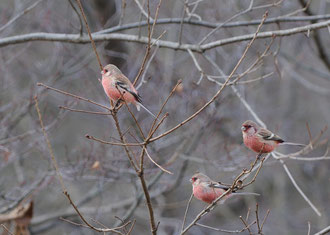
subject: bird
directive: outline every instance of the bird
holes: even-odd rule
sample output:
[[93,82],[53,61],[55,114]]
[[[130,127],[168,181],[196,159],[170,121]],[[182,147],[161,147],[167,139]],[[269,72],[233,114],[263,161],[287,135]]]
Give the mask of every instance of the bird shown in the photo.
[[306,145],[295,143],[287,142],[285,141],[279,136],[266,129],[259,126],[254,122],[250,120],[246,120],[242,125],[241,128],[243,137],[243,141],[246,147],[259,154],[266,153],[270,153],[280,144],[295,145],[300,146],[304,146]]
[[115,108],[123,101],[127,103],[131,103],[135,105],[138,111],[140,111],[140,107],[144,108],[149,114],[156,118],[156,116],[142,104],[141,96],[140,96],[135,88],[128,78],[124,75],[118,67],[112,64],[107,64],[109,65],[104,66],[102,72],[101,70],[102,78],[101,83],[107,96],[113,101],[115,102]]
[[[229,189],[229,187],[223,185],[217,182],[213,181],[207,176],[202,173],[197,173],[192,176],[190,180],[192,184],[194,197],[200,200],[209,204],[210,204],[216,199],[219,197]],[[225,195],[220,201],[221,204],[225,202],[228,198],[234,195],[254,195],[258,196],[259,194],[255,193],[243,192],[238,192],[234,191]]]

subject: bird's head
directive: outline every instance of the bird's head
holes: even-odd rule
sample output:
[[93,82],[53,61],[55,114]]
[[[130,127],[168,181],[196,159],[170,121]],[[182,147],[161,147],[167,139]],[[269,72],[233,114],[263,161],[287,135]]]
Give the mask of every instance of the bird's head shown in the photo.
[[193,185],[197,185],[203,182],[211,181],[209,180],[211,179],[207,176],[201,173],[197,173],[195,174],[191,177],[190,181]]
[[118,67],[112,64],[107,64],[109,65],[104,66],[103,70],[101,72],[102,76],[112,76],[117,74],[121,74],[122,73]]
[[250,120],[246,120],[248,121],[245,121],[242,125],[241,129],[243,133],[251,134],[255,134],[253,133],[257,132],[258,126],[256,123]]

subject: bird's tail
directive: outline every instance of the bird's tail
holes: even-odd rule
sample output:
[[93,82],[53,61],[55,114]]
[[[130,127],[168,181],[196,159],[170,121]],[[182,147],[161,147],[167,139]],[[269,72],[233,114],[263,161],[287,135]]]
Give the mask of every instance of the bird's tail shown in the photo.
[[308,145],[298,143],[288,142],[282,142],[284,143],[280,143],[280,145],[291,145],[296,146],[305,147]]
[[247,195],[260,196],[260,194],[251,192],[235,192],[231,195]]
[[231,198],[235,196],[235,195],[239,195],[239,196],[243,195],[244,197],[244,195],[251,196],[259,196],[261,195],[257,193],[247,192],[234,192],[230,194],[229,193],[228,197],[226,197],[222,200],[220,200],[220,204],[223,204],[226,200],[227,198]]
[[140,106],[145,110],[151,115],[155,118],[157,119],[157,118],[152,112],[139,102],[137,102],[136,105],[137,110],[140,111]]

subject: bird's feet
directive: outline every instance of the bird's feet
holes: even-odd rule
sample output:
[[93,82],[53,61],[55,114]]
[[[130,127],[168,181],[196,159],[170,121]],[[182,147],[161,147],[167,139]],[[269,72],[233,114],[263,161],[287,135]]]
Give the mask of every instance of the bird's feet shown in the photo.
[[121,102],[124,100],[121,99],[117,100],[114,107],[117,108],[118,108],[121,103]]

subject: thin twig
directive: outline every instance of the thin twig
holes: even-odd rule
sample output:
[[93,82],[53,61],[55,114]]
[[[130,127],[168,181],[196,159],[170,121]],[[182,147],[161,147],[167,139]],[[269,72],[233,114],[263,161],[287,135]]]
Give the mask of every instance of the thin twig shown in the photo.
[[250,235],[252,235],[252,233],[247,223],[242,216],[239,216],[240,219],[245,226],[245,227],[248,231]]
[[90,40],[91,43],[97,59],[100,67],[101,72],[103,69],[103,67],[99,56],[96,48],[95,43],[92,37],[91,31],[90,31],[86,16],[85,16],[82,5],[80,0],[76,0],[80,9],[82,15],[87,29]]
[[[254,168],[258,160],[258,158],[256,158],[256,159],[251,165],[249,170],[245,169],[236,177],[230,187],[222,194],[217,198],[203,210],[199,213],[191,223],[182,231],[181,230],[181,235],[186,233],[192,226],[196,225],[196,224],[201,218],[212,210],[216,207],[218,201],[219,201],[227,195],[234,191],[236,191],[238,187],[237,186],[238,183],[244,175],[247,175],[251,173],[251,172]],[[238,188],[241,189],[251,184],[255,179],[259,173],[262,166],[262,164],[261,164],[250,183],[249,183]],[[261,161],[262,162],[264,161],[264,157]]]
[[21,17],[26,14],[34,8],[40,3],[44,0],[38,0],[35,2],[30,6],[26,8],[25,9],[15,16],[4,25],[0,27],[0,32],[1,32],[5,29],[12,24]]
[[183,3],[182,16],[180,24],[180,29],[178,41],[180,46],[181,45],[182,39],[183,27],[184,19],[187,5],[186,7],[186,5],[188,2],[188,0],[185,0]]
[[118,142],[111,142],[105,141],[103,140],[87,134],[84,136],[88,139],[89,139],[105,144],[120,146],[142,146],[146,144],[144,143],[128,143],[124,142],[126,143]]
[[256,217],[258,232],[258,234],[261,234],[261,230],[262,232],[259,220],[258,209],[259,209],[258,204],[257,202],[256,205],[256,211],[255,209]]
[[160,126],[169,115],[170,114],[166,113],[165,114],[160,120],[153,130],[151,129],[153,131],[149,132],[148,137],[145,142],[148,142],[148,139],[150,139]]
[[251,223],[247,226],[246,226],[240,230],[228,230],[216,228],[205,225],[198,223],[196,223],[196,225],[207,228],[217,231],[227,233],[241,233],[248,229],[249,228],[257,222],[255,221],[254,221]]
[[[172,96],[176,89],[178,85],[179,85],[183,82],[180,80],[179,80],[170,93],[162,105],[156,117],[158,118],[153,120],[153,122],[147,137],[144,142],[140,143],[130,143],[124,142],[126,143],[114,142],[109,142],[95,137],[88,134],[85,135],[86,138],[97,141],[101,143],[106,144],[121,146],[143,146],[150,142],[150,139],[159,127],[163,122],[168,115],[167,113],[163,116],[157,125],[156,124],[157,119],[158,121],[159,116],[163,110],[169,99]],[[134,115],[131,113],[130,111],[131,115]]]
[[96,231],[101,232],[113,232],[116,230],[111,228],[106,229],[102,228],[98,228],[90,224],[84,217],[80,212],[77,207],[72,200],[70,196],[66,190],[64,193],[65,195],[68,199],[70,203],[76,212],[85,224],[90,228]]
[[270,212],[270,209],[268,209],[262,223],[260,227],[261,231],[262,231],[264,225],[266,220],[267,220],[268,216]]
[[111,229],[103,229],[94,227],[94,226],[87,222],[87,221],[80,212],[77,207],[72,200],[64,184],[62,176],[59,170],[59,167],[53,152],[52,146],[51,145],[47,134],[45,130],[44,125],[39,107],[38,100],[37,96],[34,97],[35,103],[35,107],[37,111],[41,127],[50,153],[52,162],[54,167],[55,167],[56,172],[59,179],[63,194],[67,197],[70,203],[76,212],[85,224],[92,229],[99,232],[108,232],[113,230]]
[[[3,224],[1,224],[1,225],[6,232],[11,235],[15,235],[12,233],[11,233],[9,229]],[[3,234],[5,234],[4,232]]]
[[123,95],[119,89],[117,88],[119,87],[116,87],[118,91],[120,94],[122,100],[123,100],[126,107],[134,121],[139,130],[140,134],[143,137],[141,138],[145,138],[145,136],[141,127],[138,121],[128,105],[126,101],[123,97]]
[[193,192],[192,192],[187,204],[184,215],[181,229],[181,233],[184,229],[185,224],[187,216],[187,215],[192,199],[194,195],[193,196]]
[[[116,128],[118,132],[120,139],[122,143],[123,144],[124,144],[123,146],[128,158],[131,165],[137,173],[139,170],[137,166],[134,162],[131,155],[127,145],[126,144],[125,146],[126,142],[123,136],[119,123],[116,112],[114,112],[114,114],[112,116],[115,122]],[[87,135],[86,137],[88,138]]]
[[250,2],[249,7],[245,10],[234,15],[228,19],[224,22],[220,24],[205,36],[198,44],[199,45],[200,45],[208,39],[206,38],[208,38],[217,31],[225,24],[231,21],[241,15],[245,14],[250,11],[251,11],[253,6],[254,0],[250,0]]
[[[237,70],[240,65],[245,57],[247,53],[247,52],[256,38],[263,23],[263,21],[262,21],[260,25],[258,27],[252,39],[248,44],[245,49],[242,55],[232,71],[225,82],[224,83],[214,96],[202,107],[197,111],[189,117],[174,127],[167,131],[154,138],[150,139],[150,143],[161,138],[171,133],[177,129],[193,119],[199,114],[213,102],[221,93],[226,86],[229,81]],[[267,12],[263,15],[263,19],[264,21],[265,20],[268,14]]]
[[279,160],[283,167],[286,173],[290,179],[294,186],[300,194],[304,199],[310,206],[318,216],[319,216],[323,215],[321,213],[301,189],[296,182],[292,175],[287,166],[281,158],[280,160]]
[[82,22],[81,17],[78,11],[74,5],[71,0],[68,0],[69,3],[72,8],[78,17],[80,25],[80,36],[83,36],[83,26]]
[[123,23],[123,21],[125,16],[126,4],[127,6],[126,0],[123,0],[122,3],[121,12],[120,21],[119,19],[119,24],[118,24],[120,27]]
[[[145,151],[144,147],[141,152],[140,161],[140,168],[135,164],[129,151],[128,146],[124,145],[124,149],[132,167],[133,167],[136,172],[138,177],[139,177],[146,200],[146,202],[149,214],[150,224],[152,234],[155,235],[157,234],[157,228],[158,228],[155,223],[154,213],[153,210],[152,206],[151,199],[146,182],[144,178],[143,160]],[[123,136],[117,116],[116,110],[112,116],[115,122],[116,128],[120,137],[121,142],[126,145],[126,142]]]
[[134,0],[141,12],[148,20],[153,20],[151,16],[149,16],[151,15],[147,13],[143,8],[143,7],[139,1],[140,0]]
[[172,175],[173,173],[167,170],[160,165],[152,159],[152,158],[149,154],[146,147],[144,147],[145,152],[148,157],[152,163],[153,163],[159,168],[163,171],[167,173]]
[[157,114],[156,118],[153,122],[150,129],[148,136],[148,139],[150,139],[157,129],[158,128],[153,129],[155,125],[157,120],[162,112],[165,106],[170,98],[174,93],[176,89],[182,82],[182,80],[178,80],[176,84],[173,88],[168,96],[162,105],[158,113]]
[[248,210],[245,220],[248,221],[251,209],[249,207]]
[[158,45],[157,47],[154,51],[150,57],[150,58],[147,63],[146,66],[145,70],[142,75],[140,83],[136,86],[136,90],[139,90],[141,86],[145,83],[146,83],[145,78],[146,72],[148,69],[151,63],[157,52],[159,48]]
[[[253,110],[251,107],[241,95],[236,88],[232,86],[231,88],[232,88],[234,92],[238,97],[243,104],[255,119],[261,126],[265,128],[266,126],[265,124],[258,116]],[[297,190],[301,195],[308,203],[317,214],[321,213],[316,209],[316,208],[311,202],[308,198],[302,191],[297,184],[291,174],[288,170],[285,164],[284,164],[283,160],[280,159],[280,160],[290,179],[294,185],[294,186],[298,186],[298,188],[296,187]],[[222,73],[222,72],[218,65],[213,62],[208,56],[204,55],[207,60],[213,65],[215,66],[220,73]],[[277,158],[275,154],[275,153],[272,153],[272,155],[276,160]],[[305,148],[308,147],[307,145]],[[258,168],[253,169],[254,170]]]
[[326,234],[330,232],[330,226],[327,227],[320,231],[314,234],[315,235],[322,235]]
[[[151,233],[154,235],[158,234],[157,233],[158,226],[156,226],[155,222],[153,209],[152,207],[150,195],[143,175],[143,171],[140,171],[140,174],[138,175],[140,179],[142,187],[146,200],[146,202],[149,214],[150,221]],[[142,160],[142,157],[141,158]]]
[[51,144],[49,140],[48,135],[45,129],[44,123],[43,122],[41,113],[39,107],[38,99],[36,95],[34,98],[35,103],[35,107],[38,115],[39,120],[42,130],[45,140],[47,144],[48,149],[50,154],[53,165],[55,167],[56,173],[60,182],[61,187],[64,194],[66,192],[66,188],[64,184],[62,176],[59,170],[59,167],[54,154]]
[[310,221],[306,222],[308,223],[308,228],[307,235],[310,235],[311,229],[311,225]]
[[80,96],[67,92],[51,87],[46,85],[42,83],[37,83],[37,86],[41,86],[59,93],[84,101],[98,106],[108,110],[108,111],[112,111],[112,109],[108,107],[93,101],[89,99],[84,98]]
[[133,229],[136,222],[136,220],[133,220],[133,222],[131,226],[126,235],[130,235]]
[[[306,122],[306,127],[308,132],[310,143],[312,143],[312,137],[310,128],[308,122]],[[313,144],[311,144],[311,149],[313,149]]]
[[[151,43],[153,43],[153,42],[152,38],[154,29],[158,18],[158,15],[160,7],[162,0],[160,0],[157,6],[156,12],[155,15],[155,20],[153,20],[153,22],[151,30],[150,29],[150,22],[149,15],[150,17],[149,4],[149,0],[148,1],[148,17],[147,21],[148,29],[148,34],[147,47],[146,52],[141,65],[140,68],[140,69],[135,79],[134,80],[133,85],[135,85],[141,76],[144,70],[144,66],[149,56],[151,48]],[[157,41],[160,39],[157,39],[153,41]],[[135,0],[137,1],[139,0]]]
[[58,108],[71,111],[74,112],[85,113],[89,114],[104,115],[112,115],[112,113],[110,112],[101,112],[91,111],[85,110],[75,109],[64,106],[59,106]]

